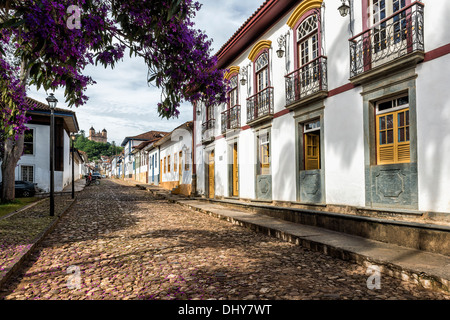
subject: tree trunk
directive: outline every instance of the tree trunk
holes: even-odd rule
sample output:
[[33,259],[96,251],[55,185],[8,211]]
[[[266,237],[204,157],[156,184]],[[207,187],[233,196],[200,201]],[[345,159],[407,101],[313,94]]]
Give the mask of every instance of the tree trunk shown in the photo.
[[[16,166],[22,155],[24,147],[24,134],[21,134],[16,141],[13,136],[11,137],[3,137],[4,141],[3,140],[4,145],[3,156],[1,167],[2,173],[2,189],[1,202],[6,203],[14,201],[15,197],[15,170]],[[21,63],[20,76],[20,82],[22,86],[24,93],[25,91],[29,72],[25,67],[27,63],[26,59],[22,59]]]
[[2,174],[2,203],[7,203],[13,201],[15,198],[15,170],[16,166],[22,155],[24,146],[24,135],[21,135],[16,142],[13,138],[6,139],[5,144],[5,148],[1,166]]

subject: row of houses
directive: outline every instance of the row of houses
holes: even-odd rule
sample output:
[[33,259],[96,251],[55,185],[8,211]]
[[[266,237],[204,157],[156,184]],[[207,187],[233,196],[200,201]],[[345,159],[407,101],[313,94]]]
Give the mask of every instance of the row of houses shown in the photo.
[[111,165],[107,174],[112,177],[127,180],[132,180],[147,184],[157,185],[169,190],[175,194],[192,195],[192,160],[193,122],[189,121],[176,128],[171,132],[151,131],[135,136],[126,137],[123,141],[121,145],[124,149],[122,154],[111,159]]
[[204,197],[293,203],[319,209],[328,206],[347,208],[417,210],[450,213],[450,96],[448,67],[450,63],[450,34],[447,27],[450,3],[446,1],[376,0],[353,0],[340,2],[333,0],[266,0],[217,52],[218,68],[228,70],[225,76],[230,82],[229,103],[217,106],[193,104],[196,192]]
[[[26,113],[31,119],[27,124],[24,141],[24,152],[17,165],[15,171],[15,180],[36,183],[38,188],[43,192],[50,192],[50,123],[51,111],[48,105],[28,97],[27,102],[34,108]],[[55,191],[60,192],[72,182],[72,164],[74,167],[74,176],[75,180],[82,179],[89,170],[89,164],[87,154],[81,150],[71,149],[71,135],[75,134],[79,131],[79,127],[76,115],[73,111],[61,108],[54,109],[55,125],[55,169],[54,173],[55,185]],[[0,181],[2,179],[0,171]]]
[[225,77],[229,82],[228,103],[217,106],[198,103],[193,105],[193,120],[168,133],[153,131],[123,140],[124,154],[112,161],[113,176],[161,186],[175,192],[213,198],[293,203],[320,210],[327,207],[345,210],[413,210],[450,213],[450,99],[448,66],[450,62],[450,34],[446,30],[450,4],[436,1],[386,0],[345,0],[341,5],[333,0],[266,0],[218,51],[218,68],[227,70]]

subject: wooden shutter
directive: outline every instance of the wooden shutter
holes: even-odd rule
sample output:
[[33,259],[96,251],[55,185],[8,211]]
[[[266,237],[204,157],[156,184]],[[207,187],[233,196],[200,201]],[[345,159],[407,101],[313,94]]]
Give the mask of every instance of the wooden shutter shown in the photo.
[[305,170],[315,170],[320,169],[320,136],[316,134],[312,133],[306,133],[305,136]]
[[400,110],[400,111],[379,115],[377,117],[376,132],[377,130],[377,161],[378,165],[400,163],[410,163],[410,148],[409,125],[409,110]]

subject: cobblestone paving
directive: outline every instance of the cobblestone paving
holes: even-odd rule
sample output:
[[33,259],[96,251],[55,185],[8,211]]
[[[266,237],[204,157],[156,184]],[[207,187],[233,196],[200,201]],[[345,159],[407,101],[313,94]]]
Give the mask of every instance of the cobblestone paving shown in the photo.
[[405,282],[382,275],[380,290],[368,290],[367,285],[368,276],[364,267],[329,257],[231,224],[162,200],[156,200],[150,193],[130,186],[124,182],[102,180],[102,185],[88,187],[79,196],[78,201],[38,249],[17,276],[8,283],[0,294],[1,299],[81,299],[86,300],[115,299],[193,299],[197,300],[210,299],[290,299],[326,300],[347,299],[367,300],[382,299],[450,299],[449,295],[425,290],[412,283]]

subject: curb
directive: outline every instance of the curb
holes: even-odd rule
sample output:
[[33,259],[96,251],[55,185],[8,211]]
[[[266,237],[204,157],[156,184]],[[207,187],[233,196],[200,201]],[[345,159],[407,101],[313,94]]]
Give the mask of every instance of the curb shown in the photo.
[[67,213],[77,201],[77,197],[70,203],[70,204],[66,206],[61,214],[57,216],[51,224],[43,231],[32,240],[32,244],[26,251],[22,253],[12,261],[10,265],[4,270],[0,272],[0,289],[18,270],[23,264],[24,261],[28,258],[38,245],[42,244],[41,243],[48,234],[52,232],[60,221]]

